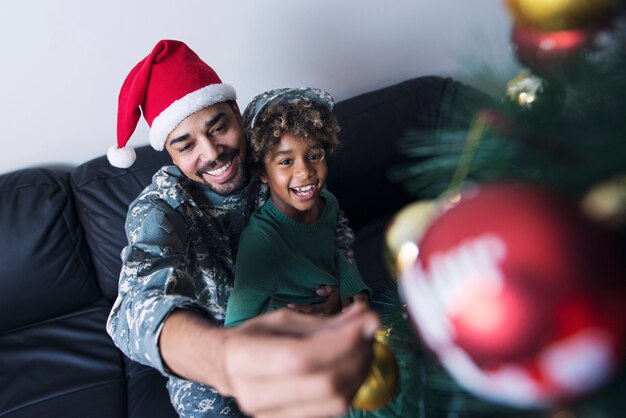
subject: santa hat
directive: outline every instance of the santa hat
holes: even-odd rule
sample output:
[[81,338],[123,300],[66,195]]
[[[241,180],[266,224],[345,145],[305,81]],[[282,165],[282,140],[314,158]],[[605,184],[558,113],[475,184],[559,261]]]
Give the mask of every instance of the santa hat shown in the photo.
[[135,150],[126,144],[133,133],[142,114],[150,127],[149,138],[151,146],[158,151],[163,149],[166,139],[170,132],[188,116],[213,104],[236,99],[236,93],[233,87],[223,83],[215,71],[205,63],[183,42],[171,40],[160,40],[149,55],[139,62],[130,72],[124,82],[119,94],[117,124],[117,145],[110,148],[107,154],[108,160],[113,166],[124,168],[131,166],[136,159]]

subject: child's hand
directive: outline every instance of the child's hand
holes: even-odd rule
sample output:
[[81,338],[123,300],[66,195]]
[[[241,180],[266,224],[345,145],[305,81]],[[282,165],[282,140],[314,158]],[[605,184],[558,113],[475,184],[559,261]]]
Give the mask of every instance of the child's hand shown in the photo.
[[368,292],[364,291],[362,291],[352,297],[346,299],[342,301],[342,304],[344,309],[356,301],[362,302],[367,305],[369,304],[369,296]]

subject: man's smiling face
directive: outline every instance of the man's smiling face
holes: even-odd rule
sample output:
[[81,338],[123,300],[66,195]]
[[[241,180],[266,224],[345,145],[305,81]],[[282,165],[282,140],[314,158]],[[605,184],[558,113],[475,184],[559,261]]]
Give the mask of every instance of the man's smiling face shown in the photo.
[[186,176],[192,180],[206,185],[220,195],[228,195],[243,188],[248,181],[245,159],[246,145],[239,112],[236,105],[225,102],[221,102],[203,109],[189,116],[180,123],[168,136],[165,143],[165,148],[170,155],[174,163]]

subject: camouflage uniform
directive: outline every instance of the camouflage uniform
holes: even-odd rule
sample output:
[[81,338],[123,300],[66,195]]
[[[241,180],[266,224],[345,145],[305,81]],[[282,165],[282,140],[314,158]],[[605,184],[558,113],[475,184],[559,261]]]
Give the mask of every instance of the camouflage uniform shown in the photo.
[[[264,203],[268,196],[267,188],[254,179],[241,191],[228,196],[219,196],[204,185],[189,180],[173,165],[161,169],[154,176],[152,182],[130,206],[126,223],[126,232],[129,244],[122,251],[123,266],[120,276],[118,297],[111,312],[107,325],[107,330],[118,347],[131,359],[156,368],[169,377],[168,388],[173,405],[182,417],[243,416],[233,399],[223,397],[210,387],[178,378],[165,369],[158,347],[158,339],[164,320],[174,309],[181,308],[195,310],[205,315],[217,325],[223,325],[227,301],[233,285],[234,271],[234,256],[237,250],[240,234],[253,211]],[[343,217],[337,235],[338,245],[352,256],[348,248],[354,238]]]

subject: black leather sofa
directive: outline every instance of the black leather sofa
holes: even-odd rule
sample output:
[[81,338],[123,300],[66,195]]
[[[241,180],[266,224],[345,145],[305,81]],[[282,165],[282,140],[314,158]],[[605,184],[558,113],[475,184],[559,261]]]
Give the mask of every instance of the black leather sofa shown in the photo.
[[[128,360],[114,345],[105,330],[106,319],[117,292],[117,281],[121,263],[119,254],[126,241],[123,226],[128,204],[135,198],[159,167],[169,163],[167,154],[145,146],[137,149],[138,159],[130,169],[118,169],[110,166],[104,156],[75,167],[36,167],[0,175],[0,412],[2,418],[35,417],[93,418],[144,417],[175,417],[165,387],[165,378],[152,369]],[[469,97],[481,97],[478,92],[448,78],[421,77],[336,103],[336,112],[342,126],[343,150],[330,160],[328,186],[337,196],[358,237],[354,247],[360,270],[375,292],[388,286],[390,281],[382,259],[382,238],[385,225],[392,215],[416,197],[406,195],[399,186],[387,180],[386,169],[398,159],[394,144],[407,128],[427,129],[466,123],[470,115],[461,110],[450,120],[450,112],[441,112],[445,100],[447,109]]]

